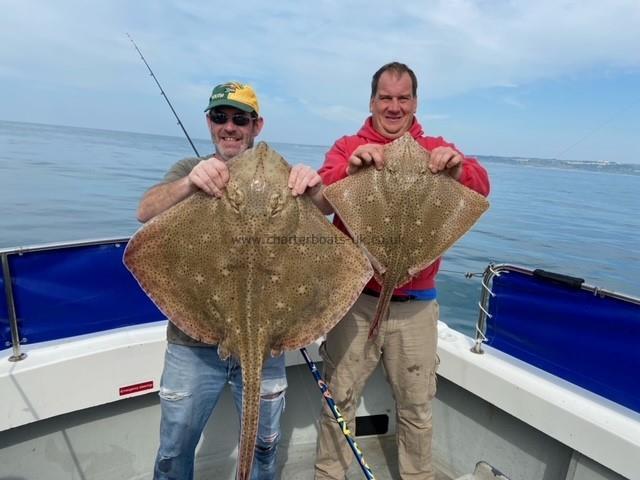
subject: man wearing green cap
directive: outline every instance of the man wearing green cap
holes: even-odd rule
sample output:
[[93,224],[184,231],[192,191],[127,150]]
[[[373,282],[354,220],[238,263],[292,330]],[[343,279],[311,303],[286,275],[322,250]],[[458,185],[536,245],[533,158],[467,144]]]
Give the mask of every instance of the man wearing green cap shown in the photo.
[[[242,390],[241,368],[233,358],[221,360],[216,346],[201,343],[192,339],[169,321],[167,331],[167,348],[160,388],[161,408],[160,443],[154,470],[154,480],[193,480],[195,449],[207,421],[227,383],[231,386],[237,409],[241,412]],[[205,111],[207,124],[216,151],[212,156],[205,158],[186,158],[173,165],[162,182],[145,192],[138,209],[138,220],[145,222],[200,190],[220,198],[229,180],[228,161],[253,146],[255,137],[260,133],[265,120],[259,116],[259,105],[255,91],[251,86],[229,81],[214,88]],[[284,354],[276,358],[266,358],[262,372],[260,421],[251,479],[276,479],[276,454],[280,433],[280,417],[284,407],[284,396],[286,385]],[[323,207],[320,176],[311,168],[302,164],[292,167],[288,185],[294,196],[307,193],[318,206]]]

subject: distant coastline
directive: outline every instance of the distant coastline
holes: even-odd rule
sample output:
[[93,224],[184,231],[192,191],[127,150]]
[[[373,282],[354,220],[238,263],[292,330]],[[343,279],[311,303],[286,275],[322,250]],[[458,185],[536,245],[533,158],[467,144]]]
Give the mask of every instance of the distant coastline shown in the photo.
[[474,155],[482,162],[507,164],[512,165],[522,165],[526,166],[577,170],[610,173],[634,175],[640,175],[640,164],[633,164],[619,163],[608,161],[584,161],[518,157],[509,157],[478,155]]

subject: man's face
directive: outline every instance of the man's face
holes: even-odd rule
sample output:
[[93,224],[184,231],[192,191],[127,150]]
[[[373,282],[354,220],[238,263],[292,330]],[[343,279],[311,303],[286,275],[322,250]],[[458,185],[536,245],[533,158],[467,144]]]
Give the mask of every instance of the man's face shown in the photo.
[[[259,118],[255,119],[248,113],[232,107],[219,107],[210,111],[207,115],[207,123],[211,135],[212,141],[215,145],[217,154],[222,160],[227,161],[240,154],[249,148],[253,147],[255,137],[259,134],[263,125],[263,119]],[[237,125],[234,121],[234,116],[238,123],[242,123],[243,118],[250,120],[244,125]]]
[[388,138],[394,139],[400,137],[410,129],[417,106],[417,98],[413,95],[411,78],[406,72],[399,76],[393,71],[385,71],[380,77],[376,93],[369,103],[374,129]]

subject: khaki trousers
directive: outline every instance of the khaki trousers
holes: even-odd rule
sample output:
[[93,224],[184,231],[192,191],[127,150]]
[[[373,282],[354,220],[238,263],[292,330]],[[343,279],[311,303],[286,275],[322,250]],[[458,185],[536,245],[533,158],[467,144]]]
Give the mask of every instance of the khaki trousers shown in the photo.
[[[436,301],[392,302],[388,318],[382,321],[378,337],[372,341],[368,341],[368,332],[377,304],[378,298],[362,294],[348,313],[329,334],[319,350],[324,362],[324,378],[328,385],[331,393],[351,432],[355,432],[355,413],[361,394],[366,382],[381,360],[396,403],[396,435],[399,469],[402,479],[434,480],[431,459],[432,419],[431,403],[436,391],[437,347],[437,322],[439,314],[439,307]],[[315,480],[327,479],[343,480],[354,457],[338,424],[327,405],[323,403],[323,409],[320,416],[315,469]]]

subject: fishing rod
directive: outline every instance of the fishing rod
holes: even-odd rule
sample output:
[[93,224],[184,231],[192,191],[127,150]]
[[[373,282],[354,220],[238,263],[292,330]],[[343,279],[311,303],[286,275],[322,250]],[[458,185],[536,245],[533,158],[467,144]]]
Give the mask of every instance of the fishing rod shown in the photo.
[[[352,437],[347,425],[339,411],[330,393],[326,384],[320,375],[315,364],[310,358],[307,352],[306,348],[302,347],[300,351],[312,373],[331,411],[336,419],[351,449],[367,480],[376,480],[372,472],[365,460],[355,441]],[[155,81],[167,103],[171,109],[185,135],[194,151],[199,158],[200,156],[192,141],[160,84],[140,50],[131,36],[127,33],[128,36]]]
[[364,475],[367,480],[376,480],[372,471],[364,459],[363,455],[352,436],[350,431],[344,419],[338,409],[329,391],[326,383],[322,378],[315,364],[309,356],[307,350],[303,346],[300,351],[313,375],[331,411],[339,425]]
[[180,126],[191,146],[197,157],[201,157],[198,152],[175,110],[172,105],[159,82],[151,68],[142,53],[133,39],[128,33],[126,33],[135,48],[149,71],[151,76],[154,80],[160,90],[161,94],[169,106],[174,115],[177,120],[178,125]]
[[593,136],[594,133],[610,123],[618,119],[620,114],[633,106],[640,101],[640,96],[630,102],[628,102],[624,105],[618,109],[614,111],[611,115],[588,131],[581,137],[573,143],[556,153],[553,158],[559,159],[568,151],[580,143],[589,138]]

